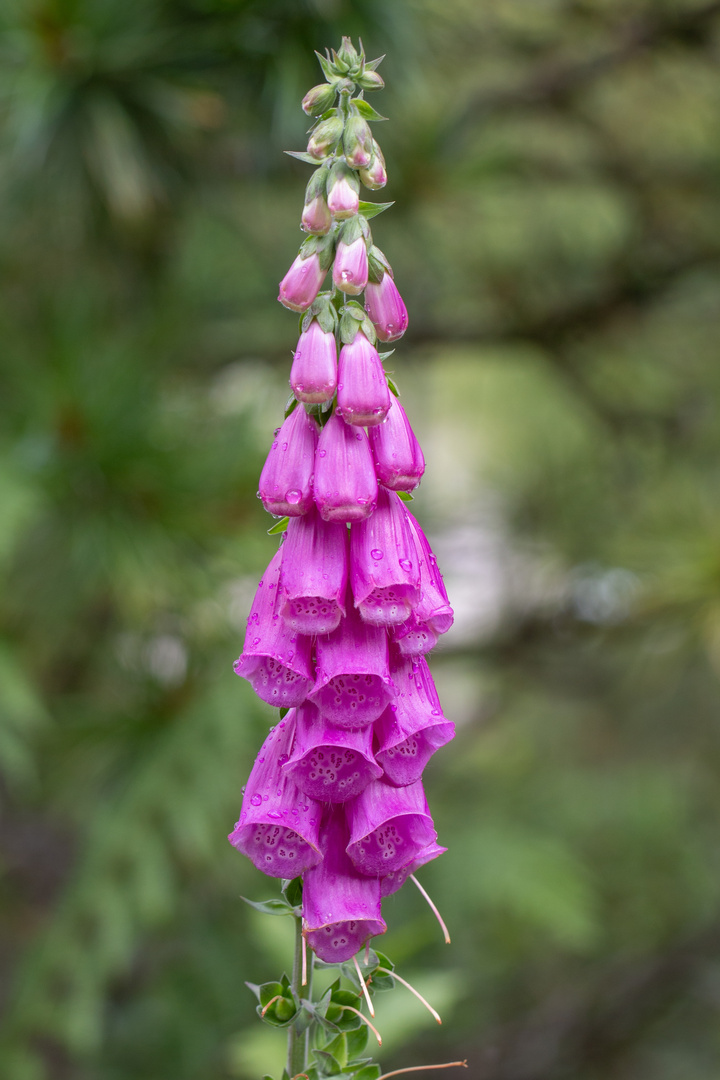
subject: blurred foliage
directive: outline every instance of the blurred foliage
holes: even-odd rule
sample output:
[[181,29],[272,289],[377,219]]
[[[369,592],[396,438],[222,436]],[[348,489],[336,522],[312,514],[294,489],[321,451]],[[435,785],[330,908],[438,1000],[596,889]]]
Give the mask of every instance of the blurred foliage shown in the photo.
[[446,855],[421,875],[454,933],[450,950],[411,885],[388,901],[387,951],[445,1013],[443,1028],[430,1031],[422,1008],[401,998],[378,1017],[390,1067],[468,1056],[482,1080],[716,1080],[720,1063],[717,1010],[720,964],[720,512],[719,508],[720,3],[703,0],[7,0],[0,12],[0,389],[0,801],[0,995],[4,1009],[0,1073],[9,1080],[222,1080],[270,1071],[283,1054],[283,1036],[260,1030],[245,982],[275,978],[291,953],[279,927],[238,902],[273,890],[224,840],[270,713],[232,673],[255,583],[275,547],[253,491],[284,402],[295,322],[275,304],[276,285],[294,254],[306,167],[281,153],[303,147],[302,93],[320,78],[312,51],[360,34],[370,56],[385,53],[382,138],[395,206],[373,230],[393,263],[412,321],[392,363],[430,465],[416,505],[435,542],[458,612],[457,628],[432,661],[442,698],[460,733],[429,770],[428,788]]

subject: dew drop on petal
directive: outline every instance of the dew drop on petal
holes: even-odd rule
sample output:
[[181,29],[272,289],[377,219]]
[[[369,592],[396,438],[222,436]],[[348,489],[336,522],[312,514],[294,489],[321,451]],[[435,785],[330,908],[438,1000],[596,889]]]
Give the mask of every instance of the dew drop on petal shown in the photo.
[[262,797],[258,794],[254,794],[250,799],[251,805],[256,807],[261,805],[262,801]]
[[372,549],[370,553],[372,558],[377,561],[383,558],[384,554],[382,550],[378,549]]
[[399,559],[399,564],[404,570],[408,572],[412,570],[412,563],[409,559],[405,558]]
[[291,489],[286,492],[285,498],[287,502],[292,505],[296,505],[301,501],[302,495],[301,491],[297,489]]

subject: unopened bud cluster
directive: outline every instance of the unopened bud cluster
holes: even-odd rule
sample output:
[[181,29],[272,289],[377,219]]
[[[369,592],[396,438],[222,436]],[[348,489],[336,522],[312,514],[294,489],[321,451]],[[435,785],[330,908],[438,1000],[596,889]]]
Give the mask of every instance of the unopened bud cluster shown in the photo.
[[[280,285],[280,303],[303,314],[290,376],[293,395],[284,423],[277,430],[260,478],[259,495],[269,513],[289,519],[285,534],[259,585],[249,617],[243,653],[234,667],[264,701],[283,710],[258,755],[246,787],[240,818],[229,839],[263,871],[279,878],[303,877],[303,931],[308,944],[327,962],[347,961],[372,936],[385,931],[380,899],[397,889],[413,871],[442,852],[422,789],[422,771],[433,753],[452,738],[455,726],[444,717],[425,657],[454,619],[432,549],[405,502],[424,474],[425,460],[393,384],[388,381],[376,343],[400,339],[407,326],[407,313],[385,254],[374,245],[368,220],[387,206],[360,201],[360,185],[375,189],[386,183],[385,164],[368,122],[382,118],[364,102],[362,91],[383,87],[375,67],[345,39],[339,52],[320,59],[327,82],[308,91],[302,108],[317,119],[305,153],[294,155],[318,165],[307,187],[301,226],[310,234]],[[329,270],[333,287],[320,292]]]

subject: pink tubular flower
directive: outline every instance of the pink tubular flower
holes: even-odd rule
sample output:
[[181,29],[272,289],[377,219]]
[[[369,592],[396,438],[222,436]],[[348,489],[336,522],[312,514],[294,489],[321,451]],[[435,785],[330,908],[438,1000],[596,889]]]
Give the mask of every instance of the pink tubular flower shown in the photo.
[[359,728],[372,724],[383,712],[395,695],[390,675],[387,636],[382,628],[365,624],[349,604],[347,615],[330,635],[317,637],[317,676],[315,691],[310,699],[317,705],[324,718],[341,728]]
[[295,726],[294,715],[292,711],[272,729],[261,748],[246,785],[239,821],[228,838],[233,846],[247,856],[258,869],[273,877],[292,878],[303,873],[320,862],[319,830],[322,807],[307,797],[281,772],[292,748]]
[[369,434],[378,481],[390,490],[410,492],[416,488],[424,472],[425,462],[422,451],[408,420],[403,407],[395,396],[390,396],[390,407],[385,422],[370,429]]
[[323,821],[321,846],[323,861],[305,874],[303,885],[303,933],[308,944],[320,959],[328,963],[340,963],[348,960],[358,952],[369,938],[385,933],[386,925],[381,915],[380,898],[380,882],[376,879],[359,874],[345,852],[348,839],[347,825],[342,810],[334,809]]
[[321,431],[315,458],[314,491],[316,505],[325,521],[351,522],[369,517],[376,505],[378,488],[367,434],[363,429],[349,425],[335,412]]
[[380,884],[382,898],[391,895],[400,889],[410,875],[423,866],[446,852],[447,848],[441,846],[434,842],[421,850],[413,861],[405,867],[398,871],[389,873],[381,879]]
[[294,517],[304,515],[313,504],[313,478],[316,448],[318,441],[318,429],[315,420],[306,413],[303,407],[299,406],[287,417],[274,439],[260,477],[258,492],[266,510],[273,515]]
[[287,273],[280,283],[278,299],[286,308],[300,312],[305,311],[312,303],[320,290],[326,274],[326,270],[322,269],[318,255],[316,251],[304,259],[301,254],[297,256]]
[[356,868],[362,874],[382,876],[402,868],[413,861],[422,849],[436,841],[436,833],[420,780],[406,787],[394,787],[380,779],[369,784],[358,797],[347,804],[347,814],[351,833],[347,852]]
[[395,643],[401,656],[406,657],[413,657],[422,656],[432,651],[438,640],[438,634],[426,623],[418,620],[414,611],[404,623],[391,627],[391,633],[392,639]]
[[243,653],[234,665],[235,673],[248,680],[259,697],[270,705],[280,708],[290,708],[303,702],[314,682],[311,658],[311,640],[289,629],[277,614],[279,577],[282,551],[278,549],[259,584],[248,620]]
[[333,280],[336,286],[344,293],[354,295],[362,293],[368,283],[368,260],[366,243],[364,237],[360,236],[347,245],[342,239],[338,244],[333,267]]
[[337,383],[337,349],[334,334],[324,332],[318,321],[314,318],[307,330],[301,333],[294,356],[289,382],[298,401],[313,403],[323,402],[332,398],[335,392]]
[[438,636],[446,633],[453,624],[454,615],[437,562],[428,541],[414,516],[405,508],[406,519],[413,536],[420,566],[420,583],[421,597],[414,614],[419,623],[426,623]]
[[377,760],[383,767],[387,781],[398,786],[413,784],[420,779],[427,763],[434,753],[454,738],[455,726],[443,716],[433,679],[425,659],[402,660],[391,668],[398,696],[380,718],[376,726],[376,733],[378,741]]
[[382,770],[372,755],[372,730],[370,726],[356,730],[342,729],[326,721],[312,704],[307,703],[296,711],[296,735],[292,755],[283,767],[284,773],[291,778],[298,788],[310,797],[322,803],[339,803],[355,797],[373,780],[382,776]]
[[318,195],[306,204],[303,210],[301,221],[301,227],[308,233],[319,235],[323,235],[328,232],[332,224],[332,216],[326,200],[322,195]]
[[364,186],[371,190],[377,190],[383,188],[387,182],[387,173],[384,158],[380,148],[376,141],[373,139],[373,144],[374,155],[370,164],[359,170],[359,176]]
[[359,186],[355,173],[341,162],[332,169],[328,186],[328,206],[331,213],[336,220],[343,220],[351,217],[358,213],[359,207]]
[[390,393],[384,371],[377,351],[359,329],[351,344],[342,346],[339,357],[337,411],[347,423],[362,426],[374,426],[383,422],[390,407]]
[[355,604],[364,620],[376,625],[388,626],[404,622],[420,600],[420,575],[415,547],[402,504],[397,495],[379,488],[377,509],[369,520],[354,523],[351,528],[350,580]]
[[384,342],[394,341],[402,337],[408,327],[408,316],[406,307],[391,275],[387,271],[379,283],[368,282],[365,297],[365,307],[376,330],[378,338]]
[[288,626],[302,634],[327,634],[336,628],[345,612],[344,607],[347,583],[347,530],[345,525],[323,522],[316,510],[311,509],[306,516],[290,520],[282,550],[280,586],[281,590],[281,614]]

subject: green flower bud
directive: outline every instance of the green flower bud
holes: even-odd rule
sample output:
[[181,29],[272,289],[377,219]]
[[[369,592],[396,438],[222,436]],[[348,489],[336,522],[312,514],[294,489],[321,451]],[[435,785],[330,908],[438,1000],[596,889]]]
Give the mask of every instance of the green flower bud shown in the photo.
[[308,91],[302,101],[302,108],[305,113],[310,116],[319,116],[333,106],[335,99],[335,88],[328,83],[323,83],[315,86]]
[[350,71],[357,66],[360,58],[353,45],[350,37],[343,36],[341,47],[337,55],[337,59],[347,66],[347,70]]
[[308,154],[319,160],[327,156],[335,147],[343,134],[343,121],[338,115],[323,121],[321,121],[311,134],[307,147]]
[[356,80],[357,84],[364,90],[369,91],[383,89],[385,84],[381,76],[375,70],[366,69],[363,73],[358,76]]
[[369,124],[357,113],[352,113],[346,122],[343,137],[343,148],[347,164],[354,169],[363,169],[369,166],[373,157],[373,140]]

